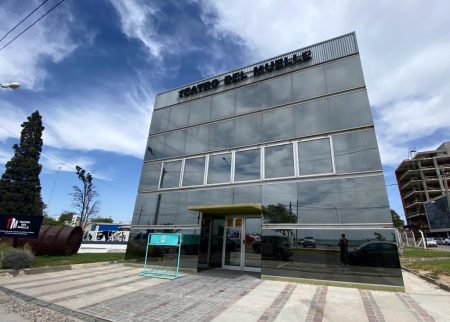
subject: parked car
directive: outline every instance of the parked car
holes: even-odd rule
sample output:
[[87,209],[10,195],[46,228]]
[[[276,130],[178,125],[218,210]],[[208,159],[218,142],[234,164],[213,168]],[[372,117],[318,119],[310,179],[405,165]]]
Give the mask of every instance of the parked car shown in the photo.
[[255,241],[252,245],[253,250],[259,255],[261,252],[262,258],[274,258],[279,259],[285,261],[289,260],[293,253],[291,245],[288,238],[283,236],[272,235],[274,236],[262,236],[260,241]]
[[450,238],[447,238],[445,239],[444,240],[445,245],[450,245]]
[[444,238],[438,237],[440,238],[436,238],[436,241],[438,245],[445,245],[445,241]]
[[367,242],[352,250],[348,254],[348,264],[358,266],[386,267],[390,267],[399,268],[400,264],[397,246],[394,242],[378,241],[374,241],[372,242]]
[[317,248],[316,247],[316,242],[314,238],[315,237],[305,237],[302,242],[302,246],[306,248],[307,247]]
[[435,239],[430,237],[426,238],[426,246],[429,247],[437,247],[437,243]]

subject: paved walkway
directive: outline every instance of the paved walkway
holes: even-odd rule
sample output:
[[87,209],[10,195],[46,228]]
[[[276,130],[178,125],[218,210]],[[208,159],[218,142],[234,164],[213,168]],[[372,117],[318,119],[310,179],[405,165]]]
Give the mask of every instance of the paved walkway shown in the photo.
[[406,293],[374,291],[260,280],[255,275],[219,270],[212,270],[197,274],[186,274],[182,278],[171,281],[139,277],[139,269],[116,264],[106,266],[34,275],[0,278],[0,291],[28,302],[57,311],[71,317],[85,321],[234,321],[372,321],[449,321],[450,313],[450,294],[428,283],[409,273],[404,273]]

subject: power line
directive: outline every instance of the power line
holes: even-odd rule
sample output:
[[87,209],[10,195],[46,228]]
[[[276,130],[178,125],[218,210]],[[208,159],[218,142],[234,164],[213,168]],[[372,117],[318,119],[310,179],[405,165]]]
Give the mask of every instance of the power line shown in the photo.
[[[109,186],[116,189],[129,193],[135,194],[135,192],[130,191],[117,186],[111,184],[105,180],[99,178],[95,178],[98,182],[104,185]],[[59,159],[48,153],[41,152],[41,155],[54,160],[60,164],[65,165],[69,167],[71,167],[73,166]],[[17,138],[19,139],[21,138],[7,128],[0,124],[0,127]]]
[[62,3],[66,0],[62,0],[59,2],[46,12],[29,26],[21,32],[4,46],[0,48],[0,52],[24,33],[32,27],[38,22]]
[[24,18],[19,22],[4,35],[0,40],[0,43],[3,40],[13,31],[21,24],[27,19],[35,12],[47,2],[49,0],[44,0],[41,4],[32,11]]

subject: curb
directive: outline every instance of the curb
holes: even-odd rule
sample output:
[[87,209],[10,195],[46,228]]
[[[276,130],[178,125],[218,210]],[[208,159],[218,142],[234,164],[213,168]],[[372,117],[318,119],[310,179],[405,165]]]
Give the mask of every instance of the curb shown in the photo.
[[117,261],[101,262],[91,263],[73,264],[69,265],[51,266],[32,268],[27,268],[18,270],[12,269],[0,269],[0,278],[10,277],[39,274],[69,270],[75,270],[88,268],[116,264],[123,263],[125,260],[121,260]]
[[423,279],[428,282],[433,284],[444,290],[448,292],[450,292],[450,286],[449,286],[445,284],[441,283],[434,279],[425,275],[420,274],[408,268],[402,267],[402,269],[418,277]]

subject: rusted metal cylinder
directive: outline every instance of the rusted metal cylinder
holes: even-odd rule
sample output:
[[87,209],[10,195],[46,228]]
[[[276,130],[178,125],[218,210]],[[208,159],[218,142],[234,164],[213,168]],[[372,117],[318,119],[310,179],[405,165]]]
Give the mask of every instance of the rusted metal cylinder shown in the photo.
[[52,255],[69,256],[77,253],[80,247],[82,240],[82,235],[83,233],[81,227],[63,226],[52,226],[42,225],[37,239],[27,239],[19,238],[18,242],[18,246],[28,243],[33,249],[36,255]]

